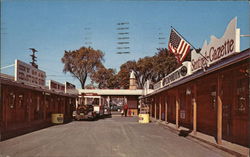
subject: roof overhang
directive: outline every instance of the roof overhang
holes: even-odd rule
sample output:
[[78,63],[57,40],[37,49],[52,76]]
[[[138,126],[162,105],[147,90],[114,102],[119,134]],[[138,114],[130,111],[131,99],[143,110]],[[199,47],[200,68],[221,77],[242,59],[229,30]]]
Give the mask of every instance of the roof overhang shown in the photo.
[[239,53],[234,55],[234,56],[227,58],[224,59],[218,63],[212,65],[205,70],[202,70],[202,69],[189,76],[178,81],[174,83],[159,89],[158,89],[153,92],[148,94],[140,98],[143,98],[151,96],[166,90],[170,89],[188,82],[203,76],[209,74],[213,72],[227,67],[231,65],[235,64],[244,60],[245,60],[249,59],[250,55],[250,48],[249,48]]

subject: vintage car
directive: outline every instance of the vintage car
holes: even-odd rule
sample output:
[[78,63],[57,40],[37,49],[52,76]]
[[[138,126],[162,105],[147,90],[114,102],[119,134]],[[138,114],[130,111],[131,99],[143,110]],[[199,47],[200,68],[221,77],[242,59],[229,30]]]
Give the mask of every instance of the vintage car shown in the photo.
[[111,116],[111,108],[107,106],[104,106],[104,116],[108,117]]
[[76,120],[92,120],[96,119],[97,115],[95,111],[94,110],[94,106],[92,105],[86,104],[88,105],[79,105],[76,110],[75,119]]

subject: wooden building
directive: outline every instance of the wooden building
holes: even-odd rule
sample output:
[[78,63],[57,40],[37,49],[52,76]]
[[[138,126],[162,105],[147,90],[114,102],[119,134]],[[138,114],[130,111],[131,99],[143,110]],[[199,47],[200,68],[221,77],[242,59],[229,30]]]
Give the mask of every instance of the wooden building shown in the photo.
[[75,103],[76,96],[68,94],[62,92],[58,92],[44,88],[26,85],[17,81],[14,81],[14,79],[9,77],[4,77],[1,74],[0,81],[1,98],[0,113],[0,140],[2,140],[19,135],[36,130],[52,125],[51,120],[51,115],[54,113],[60,113],[64,114],[64,122],[66,123],[72,121],[72,114]]
[[236,28],[236,23],[237,19],[235,17],[229,24],[224,34],[224,36],[219,39],[212,37],[210,43],[205,42],[200,52],[202,55],[192,52],[191,58],[191,62],[187,63],[167,76],[162,80],[155,84],[154,92],[148,93],[141,97],[143,101],[148,103],[150,108],[150,116],[154,118],[175,124],[177,128],[181,126],[189,128],[195,135],[197,131],[214,137],[219,145],[224,140],[245,146],[249,146],[250,137],[249,122],[249,78],[250,64],[249,60],[250,52],[249,48],[243,51],[239,51],[239,29]]
[[250,53],[250,49],[248,49],[236,55],[226,59],[215,65],[208,68],[204,71],[203,70],[196,73],[170,85],[155,91],[143,97],[150,105],[150,116],[154,118],[176,124],[176,127],[182,126],[188,128],[194,132],[198,131],[215,137],[220,144],[222,139],[245,146],[249,146],[249,87],[249,71],[250,64],[249,59]]

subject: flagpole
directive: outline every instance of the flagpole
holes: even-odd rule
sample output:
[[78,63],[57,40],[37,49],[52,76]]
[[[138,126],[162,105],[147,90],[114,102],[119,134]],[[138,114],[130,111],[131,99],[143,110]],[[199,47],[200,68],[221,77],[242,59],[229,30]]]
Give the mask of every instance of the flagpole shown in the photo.
[[195,47],[181,35],[175,28],[171,26],[171,27],[177,34],[178,32],[178,36],[179,34],[185,41],[189,43],[191,47],[195,50],[195,52],[201,55],[204,59],[208,61],[208,60],[204,55],[199,52],[197,52]]

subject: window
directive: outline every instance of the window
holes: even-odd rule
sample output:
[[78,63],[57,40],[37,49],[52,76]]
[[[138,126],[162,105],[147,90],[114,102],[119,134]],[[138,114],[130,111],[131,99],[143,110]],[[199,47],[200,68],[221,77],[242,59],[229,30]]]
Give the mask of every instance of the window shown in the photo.
[[37,103],[35,104],[37,104],[36,108],[36,112],[39,112],[40,108],[40,98],[41,97],[37,96]]
[[236,110],[240,113],[245,113],[246,111],[247,95],[247,91],[246,91],[248,86],[247,84],[247,80],[245,79],[240,79],[238,80],[237,81],[236,97],[237,98],[236,103],[237,106]]
[[9,106],[12,110],[14,108],[15,102],[15,94],[12,92],[11,91],[9,98]]
[[23,95],[21,93],[18,97],[18,107],[23,107]]
[[210,101],[211,107],[212,109],[216,109],[216,85],[212,85],[214,86],[211,86],[210,91]]

